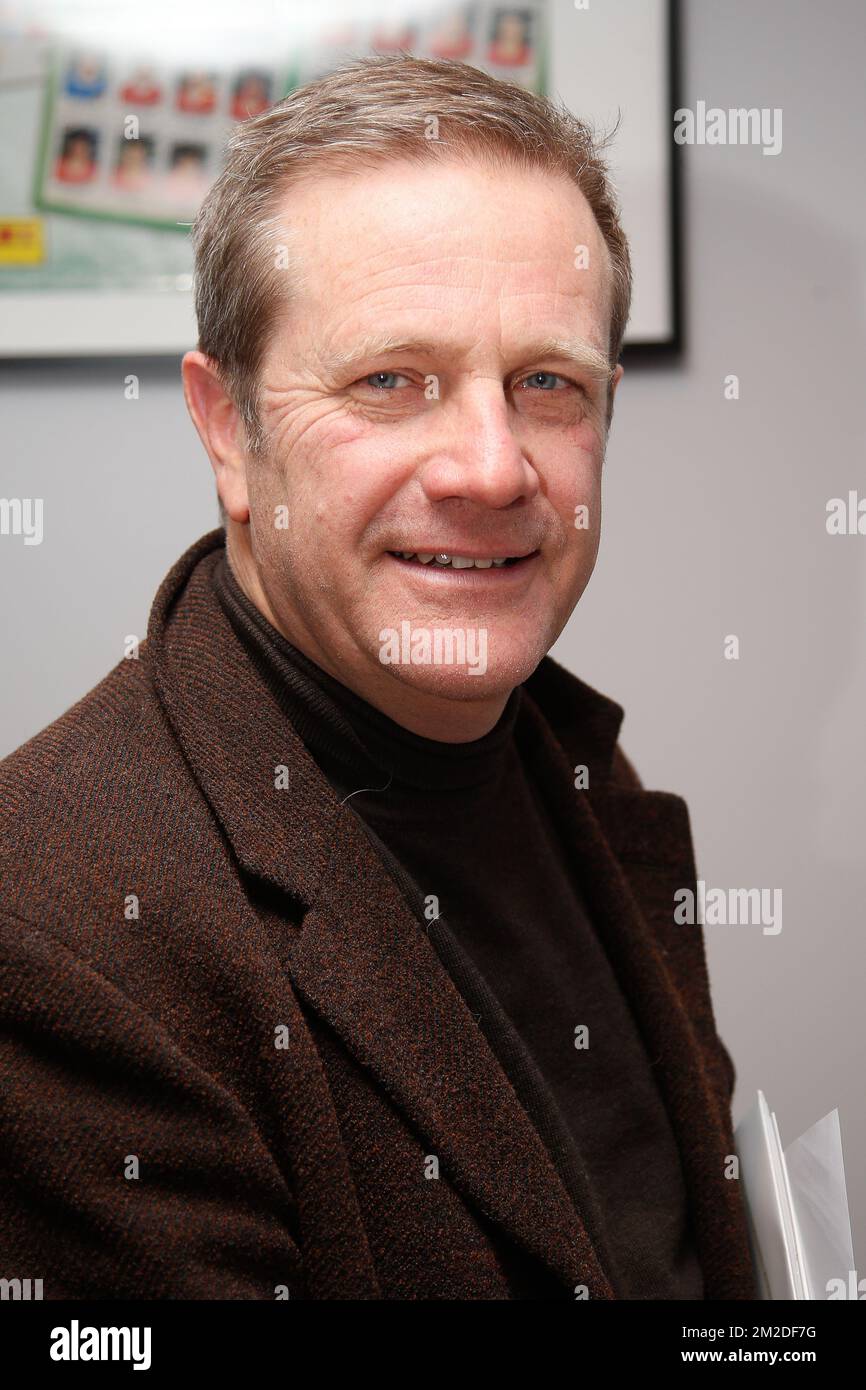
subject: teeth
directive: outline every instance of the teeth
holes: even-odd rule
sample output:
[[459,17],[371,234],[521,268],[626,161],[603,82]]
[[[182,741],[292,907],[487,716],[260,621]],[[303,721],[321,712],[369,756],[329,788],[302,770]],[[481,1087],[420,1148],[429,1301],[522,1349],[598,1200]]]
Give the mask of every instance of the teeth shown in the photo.
[[417,559],[421,563],[426,565],[435,562],[440,567],[451,567],[457,569],[465,569],[474,567],[480,569],[487,569],[491,567],[503,567],[506,563],[506,558],[496,558],[474,559],[457,555],[453,556],[445,552],[433,553],[393,552],[405,560]]

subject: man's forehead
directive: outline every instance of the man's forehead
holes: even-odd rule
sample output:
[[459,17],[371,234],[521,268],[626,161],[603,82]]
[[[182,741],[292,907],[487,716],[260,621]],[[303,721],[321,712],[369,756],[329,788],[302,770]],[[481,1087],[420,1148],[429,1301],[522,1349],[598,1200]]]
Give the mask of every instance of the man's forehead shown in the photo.
[[323,280],[335,271],[342,275],[372,265],[383,268],[416,267],[434,277],[444,254],[448,265],[469,286],[478,282],[486,265],[498,264],[515,281],[538,274],[539,265],[549,264],[554,276],[575,265],[580,248],[589,258],[579,274],[588,281],[605,279],[611,265],[608,248],[585,194],[564,173],[506,166],[494,171],[481,161],[461,160],[416,164],[396,159],[364,172],[314,172],[303,183],[294,185],[276,210],[278,227]]
[[[485,169],[478,172],[478,200],[457,219],[444,214],[433,198],[400,200],[400,190],[411,193],[429,176],[423,168],[401,164],[373,171],[374,184],[368,185],[361,174],[325,175],[325,197],[315,197],[316,178],[304,187],[304,197],[285,202],[279,218],[290,251],[289,280],[296,327],[305,324],[304,337],[315,341],[334,369],[390,351],[410,350],[466,356],[471,349],[454,329],[488,340],[500,339],[508,351],[543,335],[557,346],[531,356],[556,356],[599,371],[608,371],[606,350],[612,267],[608,249],[583,193],[563,177],[530,170],[530,181],[542,196],[535,217],[524,199],[508,221],[487,215],[486,196],[500,212],[502,189]],[[473,167],[459,164],[432,170],[455,176],[476,188]],[[485,317],[497,320],[494,327],[484,328]],[[471,313],[472,325],[459,321]],[[450,342],[441,338],[447,324]],[[518,181],[526,171],[513,171]]]

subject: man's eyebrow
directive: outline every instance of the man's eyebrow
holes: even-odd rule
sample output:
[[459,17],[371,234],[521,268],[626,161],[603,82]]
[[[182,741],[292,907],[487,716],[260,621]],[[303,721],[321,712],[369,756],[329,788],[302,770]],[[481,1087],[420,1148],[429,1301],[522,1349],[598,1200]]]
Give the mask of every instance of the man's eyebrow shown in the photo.
[[563,359],[585,371],[587,375],[602,383],[608,383],[615,369],[611,364],[607,355],[591,344],[582,340],[551,338],[532,346],[526,354],[528,360]]
[[[334,371],[345,371],[366,361],[385,356],[412,353],[434,357],[443,353],[442,345],[422,339],[405,340],[391,335],[372,334],[343,351],[335,349],[319,354],[322,365]],[[589,343],[579,339],[550,338],[528,345],[520,354],[526,362],[553,359],[564,360],[579,368],[596,381],[607,385],[614,371],[606,354]]]
[[346,370],[369,359],[409,352],[413,352],[424,355],[432,355],[437,351],[436,344],[423,340],[405,340],[389,335],[379,335],[373,334],[353,343],[347,350],[333,349],[318,353],[322,365],[335,370]]

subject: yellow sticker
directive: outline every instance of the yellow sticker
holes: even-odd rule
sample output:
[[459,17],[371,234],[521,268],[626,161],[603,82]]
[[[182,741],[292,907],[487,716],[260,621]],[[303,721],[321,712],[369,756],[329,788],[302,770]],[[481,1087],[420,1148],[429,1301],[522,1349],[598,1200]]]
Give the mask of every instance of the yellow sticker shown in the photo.
[[45,252],[43,236],[43,218],[0,218],[0,265],[32,265],[44,262]]

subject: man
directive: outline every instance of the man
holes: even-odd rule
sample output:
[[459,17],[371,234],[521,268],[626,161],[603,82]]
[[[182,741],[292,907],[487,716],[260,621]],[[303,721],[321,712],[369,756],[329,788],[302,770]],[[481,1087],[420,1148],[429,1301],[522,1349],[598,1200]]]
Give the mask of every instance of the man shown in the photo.
[[731,1135],[732,1063],[714,1027],[701,931],[674,925],[674,892],[696,880],[686,806],[676,795],[645,791],[616,741],[623,711],[546,657],[589,581],[599,543],[601,474],[630,296],[629,255],[603,165],[584,125],[543,101],[459,64],[394,57],[349,64],[239,127],[195,228],[199,346],[182,363],[187,405],[214,469],[225,526],[192,545],[161,584],[138,660],[123,661],[90,695],[3,763],[5,1065],[0,1210],[4,1273],[44,1276],[46,1297],[552,1299],[749,1298],[755,1296]]

